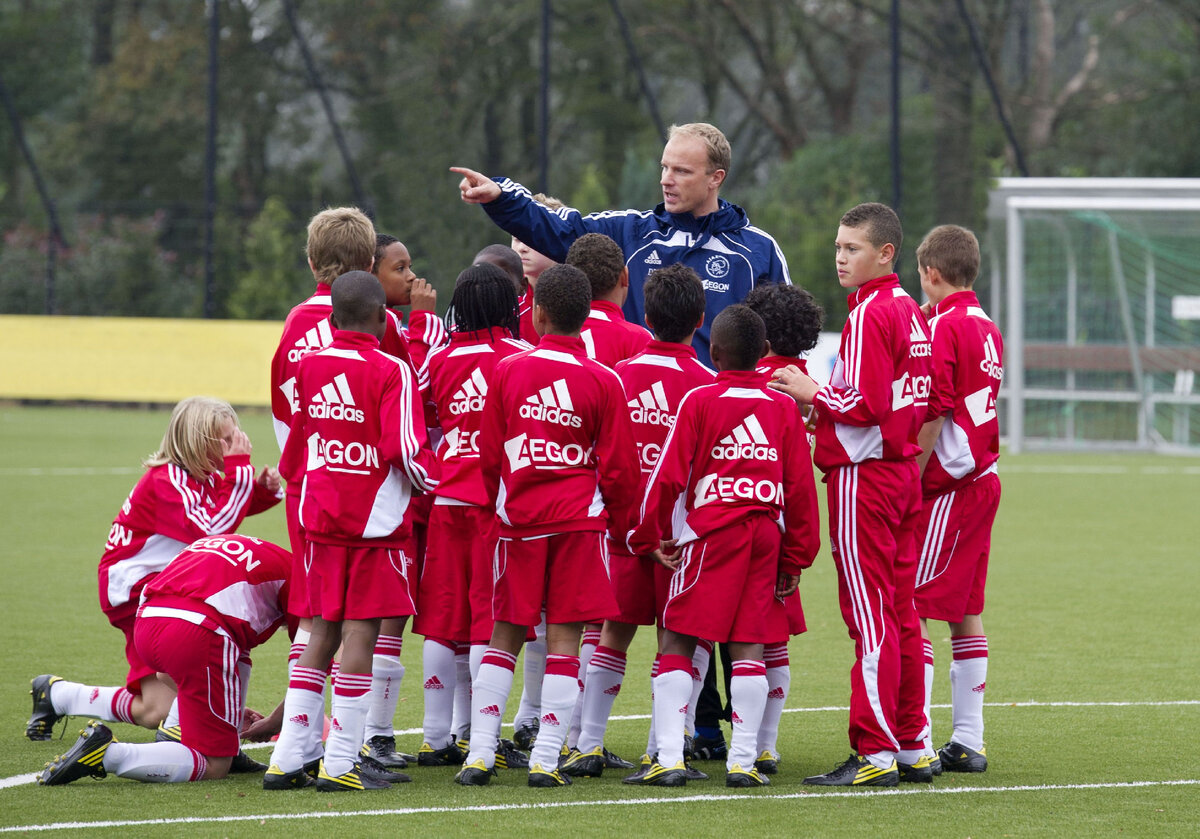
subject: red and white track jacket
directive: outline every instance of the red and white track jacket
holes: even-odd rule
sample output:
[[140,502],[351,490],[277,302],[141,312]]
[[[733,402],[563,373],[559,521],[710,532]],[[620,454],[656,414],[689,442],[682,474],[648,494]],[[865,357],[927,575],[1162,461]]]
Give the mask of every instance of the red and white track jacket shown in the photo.
[[519,302],[519,337],[527,342],[532,346],[536,346],[541,341],[533,325],[532,316],[534,296],[534,288],[529,286]]
[[588,356],[615,370],[617,363],[642,351],[654,336],[643,327],[627,322],[620,307],[608,301],[593,300],[590,314],[582,328],[580,336],[585,345]]
[[192,616],[202,617],[206,621],[198,625],[211,625],[226,633],[243,654],[267,640],[284,621],[291,553],[269,542],[235,534],[202,538],[194,542],[175,558],[165,570],[146,586],[142,596],[142,608],[150,607],[156,610],[180,610],[178,617],[198,623]]
[[489,505],[494,501],[485,491],[479,466],[479,446],[480,426],[494,368],[500,359],[532,348],[527,342],[514,338],[506,328],[495,327],[487,331],[450,333],[450,344],[431,353],[428,364],[431,396],[436,407],[437,420],[443,434],[443,442],[437,452],[442,465],[441,478],[435,493],[437,497],[480,506]]
[[608,531],[619,536],[629,526],[638,480],[637,456],[626,399],[617,374],[587,356],[581,339],[547,334],[537,348],[502,359],[496,364],[484,410],[479,443],[481,472],[488,498],[494,498],[502,535],[519,538],[572,531]]
[[915,440],[925,417],[931,382],[929,361],[931,348],[924,319],[916,302],[900,287],[898,277],[894,274],[871,280],[847,296],[850,313],[842,332],[841,343],[829,383],[818,391],[814,401],[817,413],[815,463],[823,471],[875,459],[900,460],[915,457],[920,450]]
[[364,333],[338,330],[330,347],[309,354],[301,361],[296,378],[297,411],[280,462],[280,472],[289,483],[301,482],[300,520],[309,541],[339,544],[359,544],[368,539],[382,546],[401,546],[411,527],[405,516],[414,489],[429,492],[437,485],[437,459],[428,446],[420,399],[409,365],[381,350],[374,336]]
[[224,474],[214,473],[199,480],[180,467],[170,463],[149,468],[135,486],[112,524],[98,570],[99,598],[103,610],[112,623],[134,615],[142,588],[189,544],[201,537],[234,532],[247,515],[258,513],[275,505],[282,498],[257,485],[249,454],[225,457]]
[[999,426],[996,409],[996,401],[1003,374],[1003,340],[1000,332],[981,307],[974,291],[964,290],[947,296],[931,311],[930,326],[933,334],[932,385],[926,421],[945,415],[945,420],[922,477],[923,497],[930,498],[957,489],[994,470],[999,454]]
[[713,384],[694,389],[684,397],[658,463],[648,482],[642,506],[640,524],[629,534],[628,547],[639,555],[658,549],[660,539],[675,538],[682,545],[693,541],[760,511],[778,522],[784,537],[778,570],[795,575],[812,564],[820,545],[818,503],[807,436],[795,401],[766,387],[764,376],[756,371],[722,371]]

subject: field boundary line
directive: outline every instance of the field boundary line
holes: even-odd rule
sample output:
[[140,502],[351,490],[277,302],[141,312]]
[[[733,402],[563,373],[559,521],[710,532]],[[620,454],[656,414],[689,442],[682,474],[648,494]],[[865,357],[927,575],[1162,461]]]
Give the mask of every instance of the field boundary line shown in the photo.
[[532,810],[546,810],[580,807],[631,806],[718,802],[753,802],[806,799],[857,798],[868,800],[883,796],[926,795],[945,795],[1113,789],[1137,789],[1150,787],[1199,786],[1200,779],[1176,779],[1159,781],[1106,782],[1082,784],[1025,785],[1005,787],[957,787],[953,788],[854,790],[830,792],[804,792],[743,796],[736,792],[687,796],[481,805],[374,809],[357,811],[316,811],[305,813],[274,813],[234,816],[190,817],[134,820],[112,820],[88,822],[66,822],[0,827],[0,833],[104,828],[301,820],[316,818],[356,818],[370,816],[390,816],[475,813]]

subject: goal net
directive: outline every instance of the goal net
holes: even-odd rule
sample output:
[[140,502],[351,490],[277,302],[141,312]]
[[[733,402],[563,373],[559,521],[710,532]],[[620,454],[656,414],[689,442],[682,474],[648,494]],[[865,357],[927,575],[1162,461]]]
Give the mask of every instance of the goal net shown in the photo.
[[998,410],[1010,452],[1028,448],[1073,449],[1142,449],[1200,454],[1200,394],[1195,385],[1200,366],[1200,179],[1003,179],[991,196],[989,215],[990,309],[1006,338],[1004,385]]

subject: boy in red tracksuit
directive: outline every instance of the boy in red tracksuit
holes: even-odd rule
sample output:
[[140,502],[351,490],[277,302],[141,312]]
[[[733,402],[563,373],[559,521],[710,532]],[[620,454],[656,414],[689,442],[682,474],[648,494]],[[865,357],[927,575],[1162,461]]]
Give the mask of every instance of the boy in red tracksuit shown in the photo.
[[473,684],[471,751],[456,780],[463,785],[483,785],[490,780],[501,719],[513,679],[515,660],[529,628],[539,621],[544,605],[547,623],[547,663],[542,695],[540,729],[530,761],[529,784],[536,787],[560,786],[570,782],[557,771],[557,761],[578,691],[579,644],[583,623],[600,621],[615,609],[607,571],[606,531],[616,534],[629,526],[638,467],[624,392],[615,373],[587,357],[578,333],[590,310],[590,285],[580,269],[564,265],[548,269],[539,277],[532,320],[543,338],[536,349],[502,359],[495,367],[480,432],[481,467],[488,498],[494,498],[500,536],[494,560],[493,634]]
[[643,326],[626,321],[622,308],[629,289],[628,272],[620,246],[612,239],[604,234],[588,233],[575,240],[568,251],[565,263],[580,268],[588,277],[592,291],[592,304],[589,316],[580,333],[589,355],[612,369],[619,362],[640,352],[653,337]]
[[1001,494],[997,465],[999,453],[999,425],[995,406],[1003,374],[1003,341],[999,330],[983,310],[972,287],[981,263],[978,242],[971,231],[950,224],[932,229],[917,249],[918,268],[926,296],[933,346],[933,380],[926,421],[920,433],[923,507],[918,532],[922,548],[918,564],[915,601],[926,646],[926,714],[933,681],[933,652],[925,622],[931,618],[949,623],[953,659],[950,668],[953,728],[950,740],[934,759],[950,772],[985,772],[988,763],[983,738],[983,711],[989,653],[982,618],[992,528]]
[[429,520],[429,539],[421,580],[414,630],[424,637],[424,741],[418,753],[419,766],[459,765],[465,756],[455,743],[451,728],[457,672],[456,649],[461,644],[470,644],[476,670],[492,634],[492,562],[498,536],[497,521],[480,472],[480,427],[494,369],[500,360],[533,347],[514,337],[518,318],[516,290],[503,270],[488,262],[465,269],[458,277],[450,308],[455,322],[449,345],[432,353],[429,362],[430,392],[444,440],[438,452],[442,473]]
[[933,767],[924,752],[925,729],[923,659],[919,623],[912,601],[916,566],[915,528],[920,509],[917,434],[925,415],[930,386],[930,344],[919,305],[901,288],[893,267],[903,237],[899,220],[892,209],[876,202],[855,206],[842,217],[835,242],[839,283],[849,290],[849,312],[830,382],[822,388],[795,367],[777,371],[774,386],[816,409],[816,464],[826,475],[831,548],[838,571],[840,608],[856,649],[856,663],[851,673],[850,740],[854,753],[832,772],[804,779],[807,784],[839,786],[895,786],[900,780],[929,782]]
[[334,688],[330,733],[316,785],[323,790],[381,788],[406,776],[368,773],[358,760],[371,688],[372,657],[381,619],[411,615],[414,611],[407,583],[405,547],[411,532],[405,515],[414,490],[430,491],[437,485],[436,459],[427,445],[421,401],[410,366],[378,349],[387,321],[384,292],[375,276],[354,270],[337,278],[332,285],[334,340],[330,346],[304,358],[297,373],[296,392],[298,406],[281,460],[281,470],[288,483],[301,482],[300,522],[305,534],[309,608],[313,615],[312,637],[293,669],[285,700],[282,730],[263,784],[265,789],[285,789],[304,785],[304,757],[318,728],[306,723],[322,719],[324,687],[335,650],[342,644],[341,668]]
[[698,637],[728,644],[733,664],[731,687],[733,734],[727,761],[726,786],[760,787],[769,781],[754,768],[758,730],[768,695],[762,645],[786,637],[786,617],[780,599],[795,591],[801,570],[811,564],[819,547],[818,507],[806,432],[794,403],[769,389],[755,366],[767,347],[762,318],[742,304],[727,307],[713,322],[711,353],[719,371],[716,382],[687,393],[646,490],[640,525],[629,534],[628,545],[637,554],[654,553],[658,561],[674,569],[662,620],[660,671],[654,682],[654,724],[658,733],[659,757],[637,783],[679,787],[687,781],[683,759],[684,719],[692,689],[692,655]]
[[180,742],[116,743],[111,730],[100,722],[90,722],[72,748],[37,775],[41,785],[60,785],[88,776],[103,778],[109,773],[146,782],[182,782],[225,778],[239,752],[239,730],[243,722],[245,701],[251,669],[250,650],[266,641],[283,622],[291,557],[285,549],[254,538],[232,534],[203,537],[189,545],[145,587],[134,625],[134,637],[140,656],[155,670],[169,675],[178,688]]
[[[632,422],[641,468],[638,496],[644,494],[645,484],[654,468],[684,395],[694,388],[712,383],[715,373],[698,361],[690,340],[703,319],[706,305],[703,283],[693,269],[679,263],[651,272],[645,284],[646,318],[656,337],[640,353],[617,364]],[[639,625],[652,626],[660,619],[671,573],[648,556],[633,556],[622,541],[609,541],[609,570],[618,610],[603,625],[598,644],[587,667],[578,747],[563,764],[564,773],[574,776],[600,776],[610,766],[612,755],[603,748],[604,735],[615,700],[624,680],[627,651]],[[647,768],[657,749],[653,726],[642,765]],[[706,669],[709,651],[698,645],[697,656],[703,655],[703,665]],[[579,238],[572,249],[595,234]]]
[[[796,286],[783,284],[763,284],[753,289],[744,302],[764,320],[769,349],[755,369],[769,381],[776,371],[794,365],[807,374],[806,362],[800,356],[812,350],[817,344],[824,319],[824,311],[809,292]],[[764,653],[768,690],[768,698],[759,734],[755,767],[763,774],[776,774],[780,758],[777,748],[778,731],[790,686],[790,661],[787,641],[765,645]],[[799,591],[785,598],[784,604],[788,618],[788,636],[795,636],[806,632],[806,625]]]

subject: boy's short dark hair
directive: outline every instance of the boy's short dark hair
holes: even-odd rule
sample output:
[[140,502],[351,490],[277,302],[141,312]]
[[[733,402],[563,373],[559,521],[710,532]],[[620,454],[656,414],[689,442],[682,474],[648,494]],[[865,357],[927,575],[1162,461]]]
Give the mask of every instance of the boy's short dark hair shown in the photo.
[[693,333],[699,320],[704,316],[706,308],[706,298],[703,282],[693,269],[681,263],[677,263],[649,272],[643,287],[644,305],[646,318],[657,338],[663,342],[680,343]]
[[713,321],[711,332],[711,345],[719,347],[723,365],[726,369],[739,370],[752,370],[761,358],[766,338],[766,328],[762,319],[754,310],[743,304],[734,304],[721,311]]
[[498,266],[506,272],[517,289],[522,289],[525,283],[523,266],[519,254],[509,246],[501,244],[494,244],[483,247],[473,258],[473,264],[488,263]]
[[923,268],[936,268],[946,282],[955,287],[970,288],[978,277],[981,260],[979,244],[974,232],[956,225],[942,225],[932,229],[917,248],[916,254],[918,265]]
[[766,339],[775,353],[782,356],[797,357],[813,349],[817,344],[824,319],[824,311],[808,291],[790,284],[768,282],[756,286],[743,302],[763,319],[766,330]]
[[559,332],[568,333],[578,332],[591,312],[591,287],[586,274],[575,266],[562,264],[552,266],[542,273],[536,285],[534,303],[544,310],[552,326]]
[[379,270],[387,248],[392,244],[399,242],[398,238],[389,234],[377,233],[374,255],[374,262],[373,273]]
[[480,262],[465,269],[458,275],[450,305],[450,311],[455,331],[468,332],[490,329],[497,326],[504,327],[514,334],[519,327],[519,303],[510,277],[501,267],[489,262]]
[[581,269],[587,276],[591,285],[592,299],[599,299],[611,292],[617,285],[622,271],[625,266],[623,251],[614,239],[604,234],[596,233],[587,233],[577,239],[571,244],[565,259],[565,263]]
[[868,239],[875,248],[880,248],[886,244],[893,244],[898,258],[903,238],[902,228],[899,217],[891,207],[877,202],[866,202],[853,207],[842,216],[840,224],[847,227],[864,229]]
[[340,328],[354,330],[373,324],[380,308],[386,305],[386,297],[379,279],[372,273],[356,270],[339,275],[332,284],[331,299],[334,318]]

